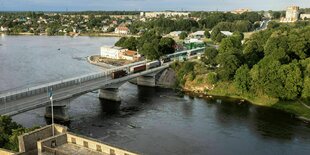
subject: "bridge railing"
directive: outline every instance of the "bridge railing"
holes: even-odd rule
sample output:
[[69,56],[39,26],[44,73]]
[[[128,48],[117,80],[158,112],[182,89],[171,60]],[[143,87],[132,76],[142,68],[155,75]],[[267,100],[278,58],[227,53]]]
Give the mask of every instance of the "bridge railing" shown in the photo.
[[[105,77],[111,74],[112,72],[120,70],[125,70],[123,69],[129,70],[130,67],[141,64],[146,63],[148,62],[146,61],[139,61],[141,62],[137,62],[122,66],[118,67],[117,67],[103,71],[84,75],[73,78],[70,78],[53,82],[51,82],[44,84],[27,88],[22,89],[12,90],[0,94],[0,103],[3,103],[23,98],[39,94],[46,93],[47,93],[50,88],[54,90],[60,89],[66,87],[77,85],[93,80],[94,80]],[[203,51],[205,49],[203,48],[199,48],[195,49],[178,52],[168,55],[170,57],[176,57],[180,54],[189,53],[195,51],[198,53]]]

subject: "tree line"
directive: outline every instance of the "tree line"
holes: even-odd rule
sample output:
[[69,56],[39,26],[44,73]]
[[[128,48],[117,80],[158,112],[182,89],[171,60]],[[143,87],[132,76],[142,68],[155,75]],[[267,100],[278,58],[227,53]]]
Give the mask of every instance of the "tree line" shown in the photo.
[[175,52],[175,48],[176,42],[172,39],[163,37],[157,33],[155,33],[157,32],[153,30],[151,31],[145,32],[142,36],[138,38],[132,37],[122,37],[119,41],[114,44],[117,46],[121,46],[119,47],[127,48],[130,50],[137,50],[140,54],[144,55],[147,59],[153,60],[158,59],[162,56],[168,54],[173,53]]

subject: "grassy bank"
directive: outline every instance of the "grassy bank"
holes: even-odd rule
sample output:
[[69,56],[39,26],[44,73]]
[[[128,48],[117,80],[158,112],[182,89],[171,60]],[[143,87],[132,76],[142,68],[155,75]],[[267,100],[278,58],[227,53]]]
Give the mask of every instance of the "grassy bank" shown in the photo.
[[269,97],[264,95],[255,95],[247,93],[241,93],[236,89],[232,83],[226,82],[221,82],[217,84],[213,90],[209,90],[205,92],[209,95],[222,96],[235,98],[247,100],[249,102],[255,105],[269,107],[285,111],[294,114],[299,118],[305,120],[310,120],[310,109],[301,103],[304,102],[300,100],[290,101],[282,101],[276,98]]

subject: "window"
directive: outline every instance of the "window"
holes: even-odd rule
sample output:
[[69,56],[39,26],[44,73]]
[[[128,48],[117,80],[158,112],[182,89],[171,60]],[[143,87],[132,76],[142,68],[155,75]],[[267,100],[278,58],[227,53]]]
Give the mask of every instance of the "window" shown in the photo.
[[88,148],[88,142],[87,141],[83,141],[83,143],[84,147]]
[[115,152],[115,150],[111,149],[110,150],[110,155],[116,155]]
[[55,148],[56,146],[56,140],[52,140],[51,145],[52,148]]
[[76,139],[72,137],[71,138],[71,142],[74,144],[76,144]]
[[96,150],[100,152],[102,152],[101,146],[100,145],[96,145]]

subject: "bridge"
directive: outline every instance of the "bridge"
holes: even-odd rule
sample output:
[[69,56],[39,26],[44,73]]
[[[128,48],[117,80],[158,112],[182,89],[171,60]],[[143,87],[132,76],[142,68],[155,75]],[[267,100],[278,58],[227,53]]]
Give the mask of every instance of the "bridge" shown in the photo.
[[[155,81],[156,74],[168,68],[173,61],[169,61],[161,64],[153,68],[147,69],[143,71],[136,73],[132,73],[120,78],[113,79],[111,75],[113,72],[123,70],[129,71],[131,67],[148,63],[151,61],[142,61],[114,68],[103,71],[72,78],[35,86],[27,88],[14,90],[3,92],[0,95],[0,115],[7,115],[11,116],[40,107],[42,107],[49,104],[50,100],[48,93],[52,87],[53,93],[53,99],[56,104],[58,103],[65,102],[73,98],[89,92],[100,90],[99,95],[100,98],[117,101],[120,101],[120,99],[117,92],[119,87],[126,82],[132,79],[138,78],[142,78],[141,82],[147,85],[154,85]],[[190,50],[173,53],[166,56],[172,60],[177,60],[181,58],[191,59],[204,51],[204,47]]]

